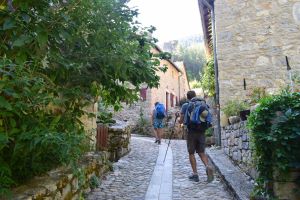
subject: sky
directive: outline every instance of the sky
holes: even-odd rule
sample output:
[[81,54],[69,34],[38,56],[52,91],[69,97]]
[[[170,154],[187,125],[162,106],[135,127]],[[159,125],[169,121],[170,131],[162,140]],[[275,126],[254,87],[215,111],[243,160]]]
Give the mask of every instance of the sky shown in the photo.
[[188,36],[198,34],[203,35],[200,15],[197,0],[131,0],[128,5],[132,8],[136,8],[139,9],[139,13],[138,21],[141,22],[143,26],[148,26],[153,25],[157,29],[153,35],[155,37],[159,40],[159,43],[182,38]]

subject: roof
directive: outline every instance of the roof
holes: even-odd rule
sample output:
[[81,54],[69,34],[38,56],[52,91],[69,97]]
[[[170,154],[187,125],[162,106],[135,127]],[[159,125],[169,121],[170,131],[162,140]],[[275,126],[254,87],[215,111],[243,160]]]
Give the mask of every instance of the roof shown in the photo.
[[212,7],[213,5],[213,0],[198,0],[198,5],[199,7],[202,24],[202,28],[203,32],[204,42],[206,49],[206,53],[209,55],[211,55],[213,51],[212,45],[213,41],[212,35],[212,31],[210,26],[211,22],[211,13],[209,9],[203,2],[203,1],[207,1]]
[[183,73],[184,75],[185,73],[185,78],[187,82],[188,86],[188,87],[190,90],[189,79],[187,75],[186,68],[183,61],[179,61],[181,62],[175,62],[176,65],[179,66],[179,67]]
[[[179,68],[175,63],[168,59],[164,59],[167,61],[174,67],[177,71],[182,73],[182,72]],[[156,45],[155,44],[155,49],[159,51],[160,53],[164,52]]]

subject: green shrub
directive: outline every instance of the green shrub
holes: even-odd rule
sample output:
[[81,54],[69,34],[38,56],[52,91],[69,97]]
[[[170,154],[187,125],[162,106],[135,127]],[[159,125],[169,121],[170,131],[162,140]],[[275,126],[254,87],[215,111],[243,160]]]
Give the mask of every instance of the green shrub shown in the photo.
[[203,90],[204,88],[205,93],[209,95],[210,96],[214,96],[215,94],[215,77],[214,62],[214,58],[212,57],[210,58],[209,58],[206,65],[204,69],[203,75],[201,77],[201,83]]
[[101,183],[100,178],[95,175],[94,175],[90,178],[89,183],[89,185],[91,189],[94,189],[100,186]]
[[213,136],[214,130],[213,128],[210,128],[205,131],[205,136],[207,137],[209,137]]
[[189,83],[192,89],[197,88],[201,88],[202,85],[200,84],[202,83],[196,80],[194,80]]
[[151,134],[148,130],[150,129],[148,128],[152,126],[149,120],[145,118],[144,113],[144,111],[142,107],[141,106],[138,120],[135,130],[137,134],[145,135],[149,135]]
[[113,115],[111,111],[110,113],[107,108],[101,103],[101,100],[98,104],[97,122],[97,123],[106,124],[113,124],[117,122],[113,119],[112,120]]
[[248,119],[248,126],[251,131],[251,137],[253,144],[255,161],[259,174],[257,181],[258,185],[255,189],[255,194],[269,198],[272,198],[272,191],[267,190],[266,186],[270,184],[274,177],[274,170],[275,170],[284,177],[289,170],[294,167],[300,167],[300,98],[300,93],[290,93],[284,90],[281,94],[267,97],[261,100],[258,108],[254,111],[253,111]]
[[266,90],[265,92],[265,88],[255,87],[257,88],[254,88],[251,92],[250,96],[250,100],[251,104],[255,104],[259,102],[260,100],[261,99],[266,97],[267,95]]
[[249,109],[249,107],[250,107],[248,103],[236,100],[232,100],[228,102],[227,103],[222,110],[223,110],[223,111],[227,117],[234,116],[239,116],[239,112],[245,110]]

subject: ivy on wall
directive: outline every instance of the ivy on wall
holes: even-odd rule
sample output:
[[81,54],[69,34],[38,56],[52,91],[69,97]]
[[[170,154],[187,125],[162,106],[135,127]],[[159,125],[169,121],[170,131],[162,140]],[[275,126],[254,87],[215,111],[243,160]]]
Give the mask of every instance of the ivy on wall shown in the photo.
[[259,175],[255,192],[256,195],[267,197],[268,199],[272,199],[274,197],[270,188],[276,179],[280,178],[281,179],[289,178],[288,173],[291,169],[300,168],[300,108],[300,93],[291,93],[288,91],[284,91],[280,94],[266,97],[260,100],[260,105],[254,112],[253,111],[248,119],[248,126],[251,131],[251,135],[253,144],[253,148],[255,156],[255,162]]
[[213,55],[212,57],[208,59],[206,66],[204,67],[204,71],[202,76],[201,77],[201,84],[204,91],[204,92],[210,96],[214,96],[215,94],[215,77],[214,62]]

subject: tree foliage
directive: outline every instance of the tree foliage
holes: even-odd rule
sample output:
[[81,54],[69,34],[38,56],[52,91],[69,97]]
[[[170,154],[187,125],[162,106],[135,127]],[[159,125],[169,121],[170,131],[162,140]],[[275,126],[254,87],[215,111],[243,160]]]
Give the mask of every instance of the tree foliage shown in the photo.
[[143,28],[133,19],[137,14],[137,10],[132,10],[126,5],[126,1],[116,0],[14,0],[11,6],[8,1],[1,0],[0,5],[0,110],[0,192],[31,177],[42,173],[57,165],[75,163],[86,148],[87,140],[80,118],[85,114],[84,107],[88,104],[96,101],[99,95],[104,105],[118,105],[121,101],[132,102],[137,98],[137,94],[140,84],[146,83],[151,87],[158,86],[159,77],[155,73],[163,68],[159,67],[159,58],[164,58],[165,54],[153,55],[150,50],[153,46],[154,39],[148,36],[155,28]]
[[202,45],[196,45],[196,44],[189,47],[185,48],[181,46],[178,47],[177,51],[173,53],[173,60],[176,61],[183,61],[186,68],[187,73],[189,80],[200,80],[200,73],[201,73],[206,62],[205,54]]
[[215,75],[214,64],[214,60],[212,56],[211,58],[209,58],[203,72],[203,75],[201,77],[201,83],[202,87],[205,92],[206,93],[210,96],[214,96],[215,94]]

